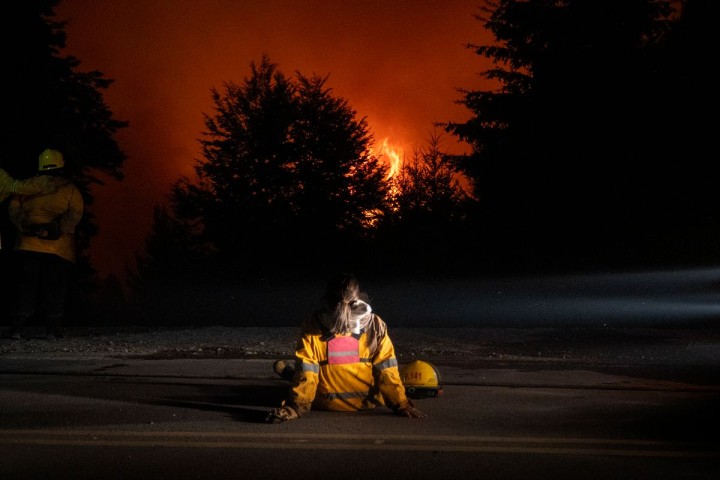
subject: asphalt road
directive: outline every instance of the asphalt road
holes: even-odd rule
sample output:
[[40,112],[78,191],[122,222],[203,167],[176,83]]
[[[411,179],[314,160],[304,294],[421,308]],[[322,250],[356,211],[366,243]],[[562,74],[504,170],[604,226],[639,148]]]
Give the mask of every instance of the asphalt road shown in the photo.
[[400,363],[419,358],[435,363],[445,384],[443,397],[418,401],[430,417],[420,420],[400,418],[385,410],[352,414],[317,412],[293,422],[273,426],[262,421],[268,410],[280,402],[288,386],[271,372],[272,360],[292,354],[297,316],[318,291],[310,285],[204,292],[177,292],[177,298],[155,299],[143,315],[190,325],[216,325],[173,329],[118,329],[115,325],[70,330],[67,338],[52,344],[32,330],[23,342],[0,341],[0,479],[256,479],[380,478],[405,479],[540,479],[717,480],[720,476],[720,328],[720,268],[616,274],[577,275],[464,282],[438,281],[416,284],[412,281],[367,284],[375,309],[388,322]]
[[136,358],[0,358],[0,471],[3,479],[143,479],[316,478],[320,477],[418,479],[456,478],[511,479],[717,479],[720,475],[719,413],[720,397],[719,364],[704,356],[701,362],[675,357],[638,366],[617,361],[587,364],[577,359],[550,362],[533,359],[502,358],[465,362],[456,358],[436,359],[445,385],[442,397],[417,401],[429,415],[426,419],[406,419],[392,415],[389,410],[349,414],[316,411],[299,420],[277,425],[263,423],[264,414],[281,400],[288,385],[271,373],[272,359],[185,359],[147,360]]

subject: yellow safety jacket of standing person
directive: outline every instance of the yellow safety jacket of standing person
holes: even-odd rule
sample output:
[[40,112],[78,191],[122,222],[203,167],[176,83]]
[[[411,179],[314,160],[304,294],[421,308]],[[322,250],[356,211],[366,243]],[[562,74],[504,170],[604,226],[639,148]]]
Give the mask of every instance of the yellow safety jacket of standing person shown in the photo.
[[[51,177],[45,175],[33,177],[26,180],[21,180],[11,177],[4,169],[0,168],[0,202],[2,202],[12,194],[31,195],[45,193],[50,193],[55,187],[51,183]],[[0,248],[3,248],[2,241],[0,237]]]
[[332,335],[323,325],[316,312],[305,324],[296,348],[296,367],[290,404],[302,415],[312,408],[337,411],[351,411],[371,409],[379,405],[385,405],[394,410],[407,407],[408,402],[400,375],[393,345],[387,333],[386,326],[381,318],[373,314],[374,328],[368,330],[384,333],[378,338],[376,350],[370,352],[368,335],[363,331],[359,334]]
[[[9,218],[18,229],[19,233],[16,240],[15,250],[30,251],[54,254],[74,263],[76,259],[75,242],[75,228],[82,218],[84,207],[82,196],[76,186],[67,179],[53,176],[52,180],[55,184],[56,190],[50,194],[27,196],[14,196],[9,206]],[[32,233],[34,226],[47,224],[52,222],[59,222],[59,238],[53,239],[42,238]]]

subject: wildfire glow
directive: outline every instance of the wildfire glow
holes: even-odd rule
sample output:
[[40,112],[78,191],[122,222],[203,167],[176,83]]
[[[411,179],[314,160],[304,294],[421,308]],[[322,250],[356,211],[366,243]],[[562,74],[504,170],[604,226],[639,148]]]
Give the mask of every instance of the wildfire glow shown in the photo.
[[400,148],[390,144],[387,137],[383,141],[378,152],[378,156],[384,158],[388,165],[388,170],[387,179],[394,177],[399,172],[402,165],[403,150]]

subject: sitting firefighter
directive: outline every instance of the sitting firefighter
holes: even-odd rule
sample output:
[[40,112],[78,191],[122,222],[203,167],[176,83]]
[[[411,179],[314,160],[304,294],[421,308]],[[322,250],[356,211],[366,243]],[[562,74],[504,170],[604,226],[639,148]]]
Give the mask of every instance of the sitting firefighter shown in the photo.
[[354,411],[367,410],[382,406],[390,408],[395,414],[411,418],[423,418],[427,415],[417,408],[408,397],[401,379],[393,344],[390,339],[385,322],[373,312],[355,277],[348,274],[342,274],[332,279],[328,284],[325,295],[326,308],[313,312],[303,324],[296,348],[294,366],[282,360],[275,362],[275,371],[293,382],[288,398],[280,408],[273,409],[266,418],[267,422],[276,423],[296,419],[308,413],[311,408],[334,411]]

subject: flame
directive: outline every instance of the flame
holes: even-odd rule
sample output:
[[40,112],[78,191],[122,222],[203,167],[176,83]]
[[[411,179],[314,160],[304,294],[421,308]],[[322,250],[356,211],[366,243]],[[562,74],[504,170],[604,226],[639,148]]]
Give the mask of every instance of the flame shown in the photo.
[[[374,148],[370,147],[370,153],[376,156],[382,161],[386,162],[388,167],[386,179],[390,184],[390,196],[396,195],[398,187],[395,182],[390,182],[394,176],[400,172],[403,162],[403,149],[389,143],[388,137],[385,137],[380,147],[376,152]],[[363,224],[367,227],[375,227],[378,223],[377,215],[382,213],[378,210],[365,211],[365,217]]]
[[402,165],[403,150],[389,143],[388,137],[385,137],[379,149],[378,154],[379,157],[383,157],[388,164],[388,170],[387,179],[391,179],[393,177],[399,172]]

